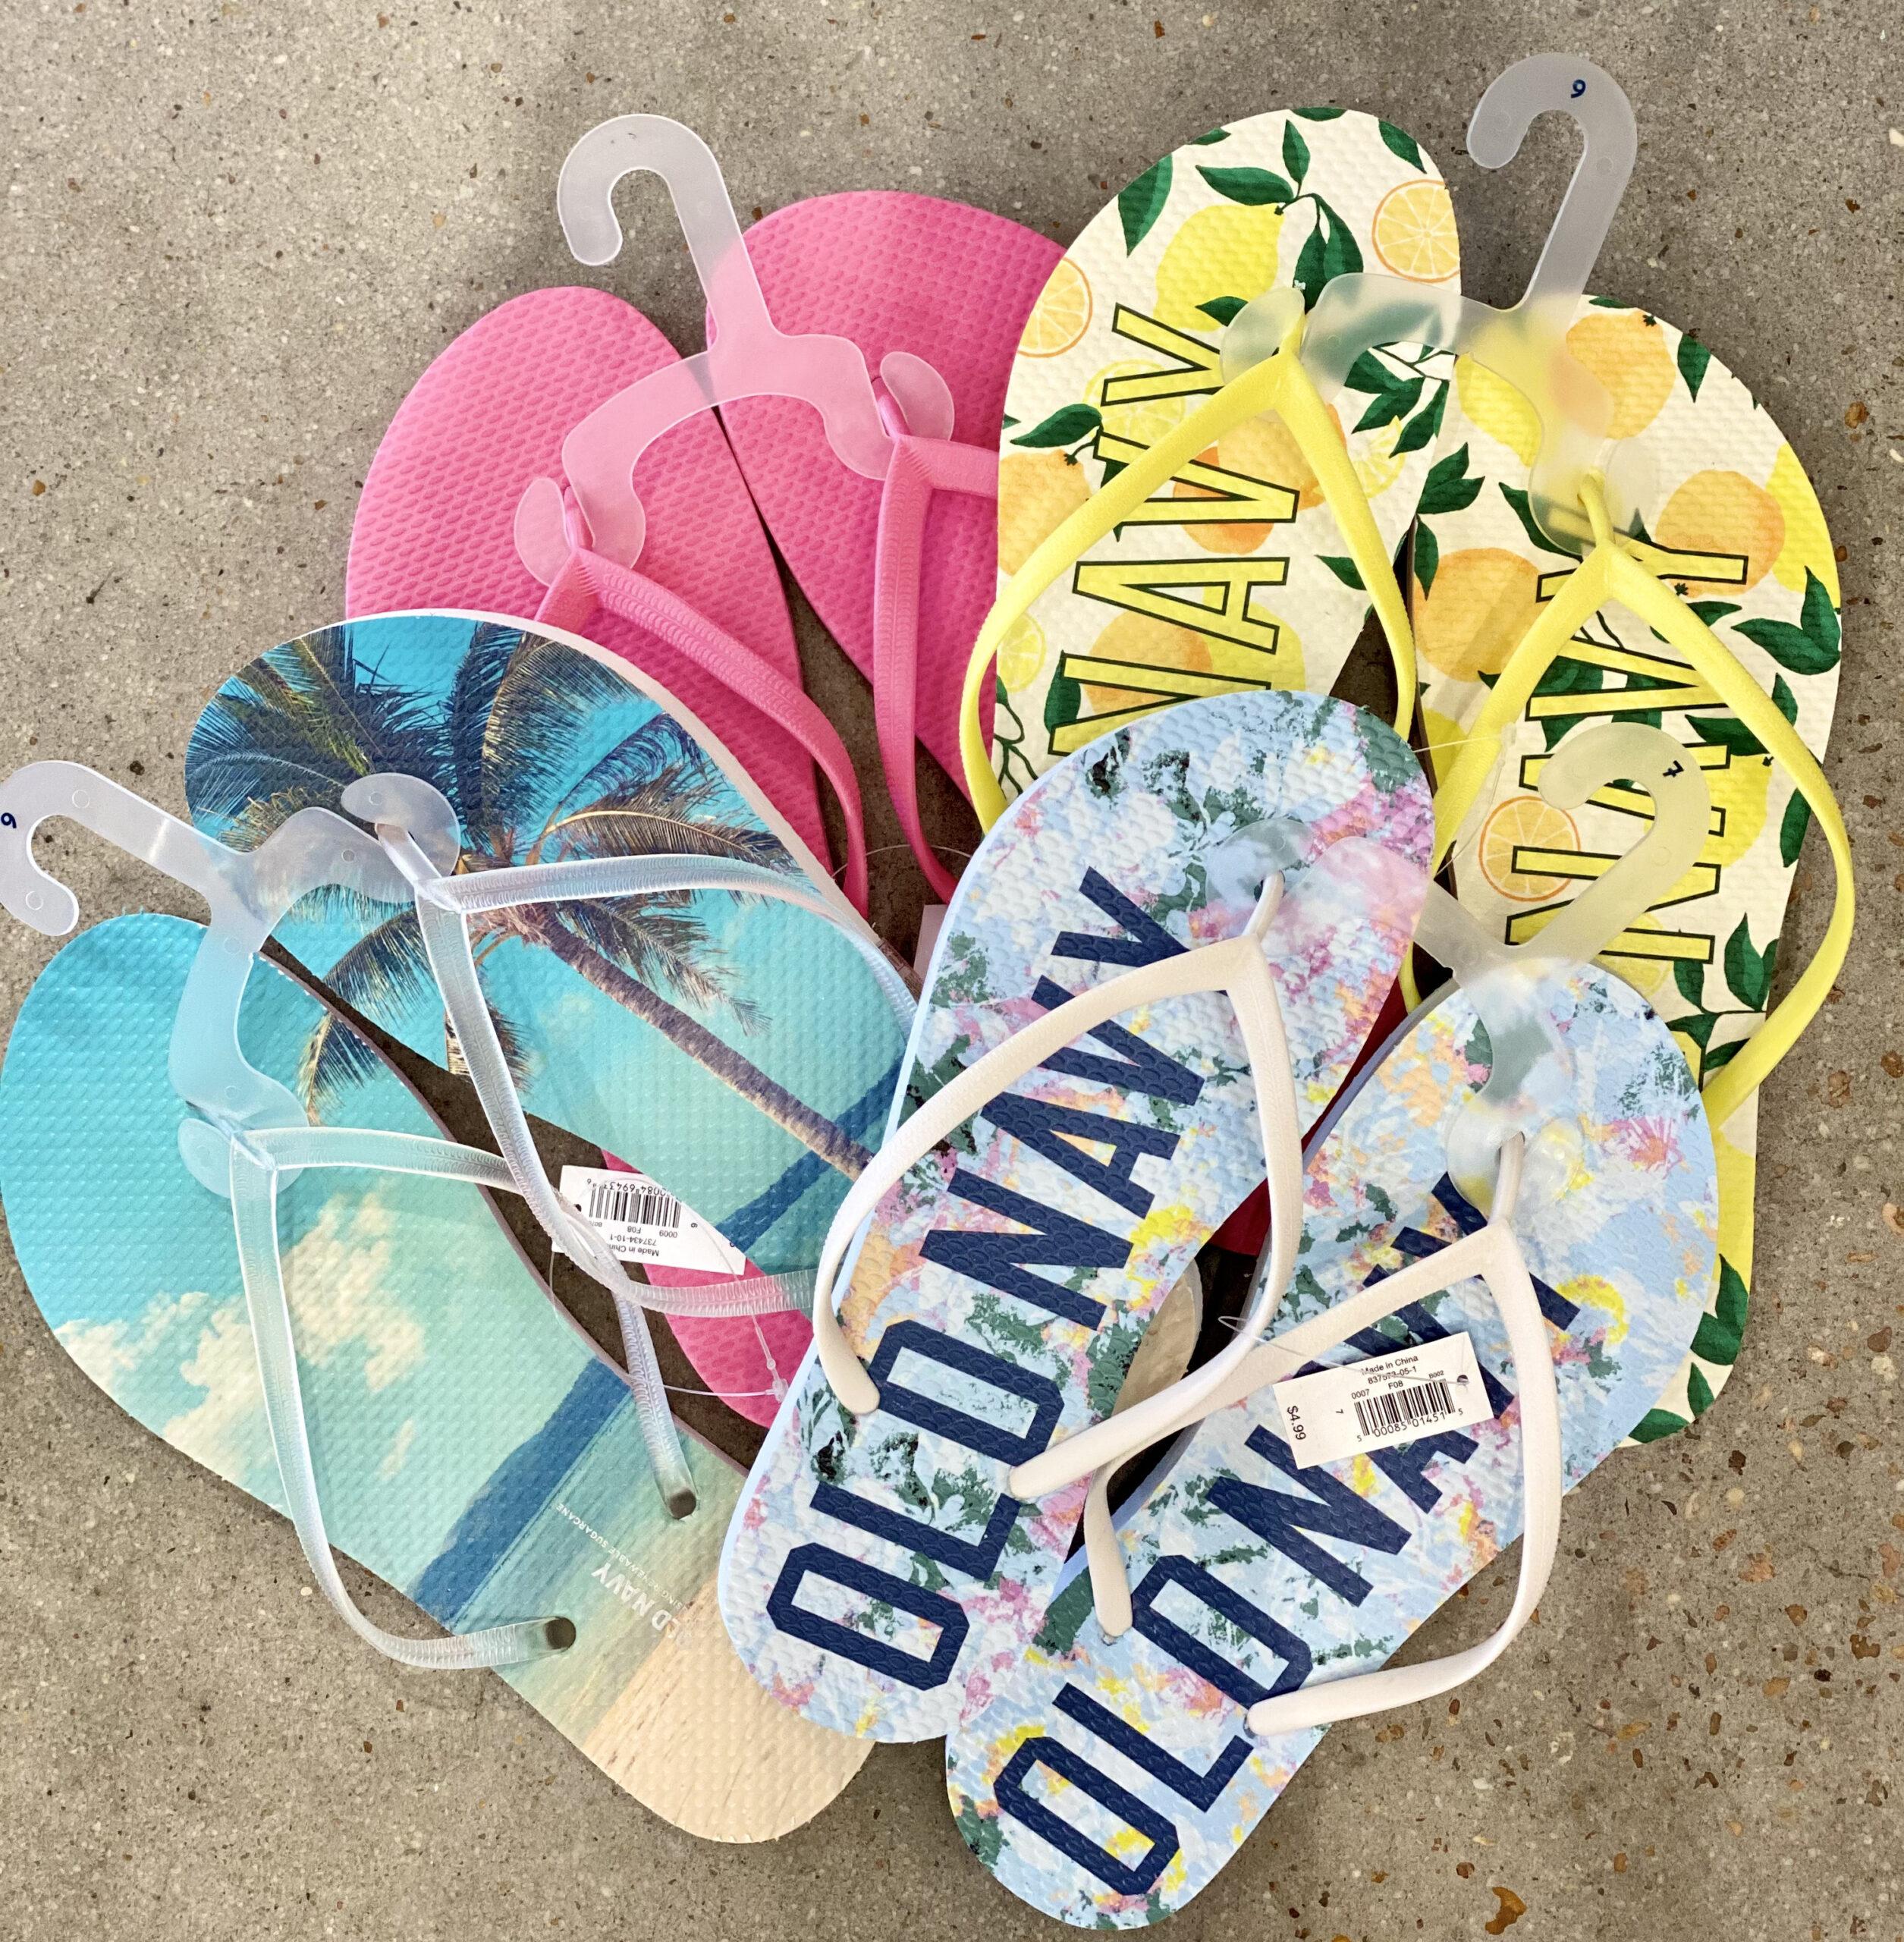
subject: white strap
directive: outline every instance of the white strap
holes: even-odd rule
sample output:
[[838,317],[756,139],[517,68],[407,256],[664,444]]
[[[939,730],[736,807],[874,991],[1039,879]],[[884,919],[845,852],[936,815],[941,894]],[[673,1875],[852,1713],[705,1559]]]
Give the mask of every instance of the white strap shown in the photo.
[[[1288,1283],[1300,1227],[1302,1164],[1299,1123],[1287,1045],[1274,979],[1265,957],[1265,941],[1282,897],[1281,873],[1271,873],[1244,931],[1236,937],[1160,959],[1095,986],[1026,1025],[958,1074],[895,1130],[842,1202],[823,1243],[815,1293],[813,1325],[819,1362],[835,1394],[850,1411],[863,1416],[878,1408],[878,1390],[847,1340],[832,1300],[834,1281],[858,1231],[894,1183],[966,1120],[1064,1047],[1122,1013],[1174,997],[1222,991],[1235,1007],[1251,1064],[1276,1237],[1275,1258],[1258,1281],[1245,1326],[1249,1331],[1204,1369],[1099,1425],[1089,1467],[1153,1440],[1153,1419],[1220,1383],[1265,1328]],[[1095,1435],[1089,1430],[1060,1446],[1068,1452]],[[1031,1466],[1014,1472],[1010,1494],[1024,1497],[1017,1481]]]

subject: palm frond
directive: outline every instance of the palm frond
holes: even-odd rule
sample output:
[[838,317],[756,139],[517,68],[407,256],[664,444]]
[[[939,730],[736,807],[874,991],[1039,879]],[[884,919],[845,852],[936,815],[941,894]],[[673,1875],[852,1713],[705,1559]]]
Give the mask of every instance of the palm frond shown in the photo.
[[508,662],[489,709],[484,738],[485,804],[489,817],[522,828],[536,828],[547,806],[569,781],[587,737],[600,734],[605,712],[640,702],[639,692],[614,671],[560,643],[531,636],[526,638]]
[[323,976],[327,987],[342,1003],[382,1024],[391,1024],[421,991],[435,988],[414,909],[405,909],[385,918],[352,945]]
[[673,765],[617,791],[601,794],[550,825],[542,842],[554,856],[624,857],[678,854],[734,859],[770,867],[785,859],[780,841],[761,826],[702,817],[701,814],[725,789],[724,780],[715,771],[697,775],[690,770]]
[[448,794],[466,828],[489,822],[489,765],[485,758],[489,721],[498,692],[511,658],[523,643],[523,630],[485,622],[476,626],[456,672],[444,710],[442,733],[451,781]]
[[551,907],[555,919],[598,954],[644,984],[704,1011],[721,1008],[750,1031],[758,1022],[758,1007],[734,995],[732,970],[725,955],[710,944],[704,924],[690,914],[646,898],[609,901],[565,902]]
[[341,1018],[327,1012],[313,1029],[302,1051],[297,1076],[298,1094],[309,1114],[319,1120],[349,1092],[375,1075],[383,1067],[383,1059],[369,1042]]
[[567,811],[605,797],[615,797],[669,771],[696,781],[719,779],[710,758],[677,721],[662,714],[646,720],[612,748],[573,784],[548,812],[550,822],[558,821]]

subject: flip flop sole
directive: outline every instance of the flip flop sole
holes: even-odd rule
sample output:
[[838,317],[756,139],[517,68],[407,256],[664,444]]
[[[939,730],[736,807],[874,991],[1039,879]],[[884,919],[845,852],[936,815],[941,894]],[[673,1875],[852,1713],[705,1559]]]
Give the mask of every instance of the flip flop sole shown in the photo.
[[[526,1701],[644,1804],[692,1833],[724,1841],[768,1839],[803,1822],[838,1794],[863,1750],[808,1727],[762,1694],[728,1652],[712,1601],[717,1550],[741,1478],[720,1454],[684,1436],[699,1507],[679,1522],[661,1510],[630,1396],[618,1372],[553,1303],[483,1196],[462,1183],[322,1168],[294,1177],[281,1190],[280,1239],[316,1472],[331,1541],[451,1630],[563,1614],[577,1628],[567,1651],[502,1673]],[[81,934],[40,975],[13,1027],[0,1076],[0,1178],[10,1236],[36,1303],[61,1347],[107,1394],[168,1445],[275,1510],[282,1508],[228,1202],[197,1185],[178,1155],[178,1128],[190,1117],[165,1077],[171,1024],[203,930],[177,919],[118,918]],[[240,1042],[254,1066],[294,1087],[316,1034],[351,1029],[285,973],[265,962],[254,967],[240,1018]],[[355,1035],[360,1079],[321,1121],[441,1137],[441,1128],[372,1047]]]
[[[1166,156],[1123,190],[1082,231],[1038,300],[1011,371],[998,506],[998,564],[1002,582],[1114,471],[1168,434],[1221,384],[1224,327],[1246,303],[1274,288],[1299,288],[1309,303],[1328,278],[1366,269],[1447,286],[1459,276],[1453,212],[1438,172],[1407,134],[1364,113],[1312,109],[1265,113],[1225,126]],[[1333,685],[1370,609],[1339,527],[1280,420],[1271,413],[1242,425],[1042,593],[999,649],[992,762],[1007,797],[1104,729],[1186,696],[1258,687],[1325,692]],[[1387,549],[1400,544],[1423,489],[1450,359],[1387,347],[1359,360],[1335,410]]]
[[[1583,627],[1505,736],[1491,783],[1477,803],[1454,866],[1459,900],[1494,935],[1518,943],[1645,830],[1640,797],[1611,790],[1566,815],[1534,794],[1544,759],[1566,737],[1608,720],[1652,720],[1684,744],[1712,791],[1712,831],[1694,873],[1599,961],[1644,994],[1664,1018],[1702,1085],[1758,1028],[1770,999],[1774,958],[1809,813],[1788,775],[1652,631],[1613,605]],[[1815,494],[1789,444],[1742,383],[1699,342],[1649,314],[1588,300],[1569,334],[1569,347],[1610,387],[1622,435],[1607,481],[1617,522],[1634,518],[1655,548],[1650,559],[1779,704],[1807,746],[1822,759],[1836,700],[1840,589],[1833,545]],[[1415,533],[1412,592],[1429,746],[1455,750],[1514,646],[1576,564],[1542,534],[1526,508],[1532,414],[1508,386],[1462,360],[1436,447],[1437,510],[1424,511]],[[1725,1385],[1741,1344],[1751,1276],[1757,1095],[1714,1130],[1722,1187],[1719,1271],[1704,1325],[1639,1433],[1648,1439],[1686,1426]]]
[[[1246,1705],[1272,1691],[1371,1670],[1519,1535],[1522,1506],[1518,1404],[1506,1328],[1481,1284],[1471,1280],[1414,1305],[1322,1359],[1338,1363],[1456,1331],[1469,1334],[1497,1410],[1492,1420],[1334,1464],[1297,1469],[1270,1391],[1215,1413],[1185,1436],[1117,1521],[1136,1614],[1133,1629],[1110,1641],[1095,1623],[1081,1556],[1037,1639],[947,1736],[947,1792],[962,1834],[1000,1881],[1033,1907],[1079,1927],[1138,1927],[1180,1910],[1209,1883],[1270,1808],[1321,1735],[1315,1730],[1258,1740],[1245,1727]],[[1632,992],[1595,971],[1554,986],[1554,1011],[1576,1074],[1578,1119],[1551,1123],[1531,1141],[1515,1225],[1552,1334],[1566,1487],[1576,1485],[1618,1444],[1686,1352],[1711,1275],[1717,1193],[1711,1141],[1689,1074],[1665,1030]],[[1272,1334],[1300,1323],[1407,1261],[1431,1254],[1481,1222],[1443,1174],[1448,1117],[1485,1075],[1485,1039],[1459,993],[1409,1021],[1312,1151],[1299,1269]]]
[[[756,1676],[816,1720],[844,1732],[910,1740],[950,1730],[969,1684],[1015,1661],[1037,1632],[1082,1505],[1082,1486],[1029,1505],[1004,1494],[1010,1468],[1110,1410],[1155,1309],[1217,1224],[1261,1180],[1265,1163],[1247,1060],[1229,1001],[1216,994],[1160,1001],[1059,1055],[994,1103],[886,1196],[847,1271],[840,1318],[882,1391],[879,1410],[848,1416],[809,1355],[757,1460],[724,1555],[721,1596],[730,1635]],[[1287,926],[1269,935],[1305,1122],[1322,1112],[1376,1020],[1412,918],[1381,922],[1384,875],[1418,885],[1427,842],[1425,793],[1414,759],[1384,725],[1345,704],[1310,696],[1250,693],[1195,703],[1107,737],[1021,797],[991,833],[949,907],[907,1054],[906,1092],[917,1100],[1064,997],[1135,966],[1241,930],[1268,868],[1251,832],[1266,818],[1289,818],[1322,842],[1363,837],[1368,907],[1301,915],[1305,865],[1288,873]]]

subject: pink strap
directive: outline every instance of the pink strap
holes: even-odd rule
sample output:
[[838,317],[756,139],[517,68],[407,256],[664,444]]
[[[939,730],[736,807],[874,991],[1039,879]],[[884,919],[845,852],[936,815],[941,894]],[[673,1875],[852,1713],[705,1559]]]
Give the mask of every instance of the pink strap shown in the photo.
[[738,698],[795,739],[819,766],[840,803],[845,825],[847,855],[843,888],[847,898],[863,916],[868,909],[868,868],[862,812],[856,777],[840,736],[801,687],[672,592],[641,573],[586,548],[575,547],[544,595],[534,619],[579,633],[599,606],[652,633],[724,683]]
[[873,679],[877,736],[888,787],[904,836],[937,896],[949,900],[955,882],[925,841],[919,815],[916,767],[916,732],[921,566],[925,523],[934,492],[944,491],[996,500],[998,477],[998,454],[989,448],[946,440],[899,435],[884,483],[876,542],[874,593]]

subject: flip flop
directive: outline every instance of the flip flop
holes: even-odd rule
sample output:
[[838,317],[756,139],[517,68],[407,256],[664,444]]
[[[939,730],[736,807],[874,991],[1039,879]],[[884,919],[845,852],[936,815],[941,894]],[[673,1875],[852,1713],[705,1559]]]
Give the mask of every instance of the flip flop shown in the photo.
[[[426,1108],[375,1050],[295,979],[260,961],[232,1010],[244,1057],[278,1086],[294,1086],[314,1039],[347,1042],[358,1076],[347,1098],[323,1098],[311,1125],[222,1133],[185,1104],[168,1078],[168,1042],[207,932],[168,916],[130,916],[97,925],[66,946],[39,976],[12,1027],[0,1076],[0,1185],[11,1240],[36,1303],[61,1345],[112,1399],[174,1450],[294,1521],[321,1588],[361,1637],[413,1667],[494,1666],[523,1698],[614,1780],[664,1818],[710,1840],[765,1840],[803,1823],[837,1796],[865,1749],[807,1726],[765,1695],[732,1658],[711,1595],[718,1547],[741,1475],[720,1453],[685,1436],[699,1507],[671,1520],[652,1488],[636,1404],[622,1375],[555,1303],[479,1188],[510,1185],[495,1157],[448,1144]],[[384,1633],[357,1610],[331,1562],[332,1543],[460,1637]],[[193,1178],[194,1136],[200,1151],[228,1199]]]
[[[1381,267],[1441,288],[1458,278],[1458,244],[1447,187],[1412,138],[1390,123],[1334,108],[1263,113],[1216,130],[1155,163],[1086,226],[1040,296],[1012,369],[1000,480],[998,565],[1004,584],[970,661],[961,715],[966,780],[983,823],[1035,776],[1099,733],[1183,697],[1265,687],[1327,690],[1375,605],[1397,660],[1404,734],[1414,690],[1406,616],[1390,564],[1425,486],[1451,360],[1387,346],[1351,373],[1352,394],[1333,416],[1283,357],[1239,375],[1225,343],[1232,322],[1270,291],[1286,293],[1263,356],[1336,277]],[[988,729],[982,706],[994,690],[998,715]]]
[[917,194],[861,191],[810,199],[759,221],[743,239],[715,157],[692,131],[661,116],[629,115],[592,129],[566,159],[558,195],[564,230],[580,260],[611,262],[623,241],[611,198],[617,182],[631,170],[652,171],[667,181],[709,303],[709,347],[690,361],[691,374],[659,374],[604,404],[565,441],[564,461],[599,546],[617,559],[643,545],[640,496],[630,488],[627,468],[663,430],[715,404],[750,490],[793,575],[837,641],[873,683],[881,758],[903,831],[929,883],[944,897],[953,879],[923,837],[916,800],[916,741],[958,777],[957,698],[965,659],[991,599],[998,440],[1007,376],[1021,328],[1060,253],[1051,240],[998,215]]
[[[1012,806],[961,881],[942,929],[907,1054],[903,1103],[914,1104],[835,1215],[815,1288],[816,1342],[759,1455],[723,1557],[721,1602],[731,1637],[756,1677],[810,1718],[844,1732],[906,1740],[947,1732],[993,1667],[1015,1661],[1036,1632],[1083,1504],[1082,1488],[1032,1504],[1006,1494],[1004,1478],[1053,1438],[1105,1419],[1157,1304],[1220,1221],[1287,1156],[1285,1238],[1294,1246],[1299,1131],[1327,1105],[1379,1011],[1421,894],[1425,793],[1414,758],[1384,725],[1345,703],[1261,691],[1203,700],[1112,733],[1050,773]],[[836,1317],[831,1289],[851,1245]]]
[[[543,1180],[523,1109],[627,1158],[769,1275],[810,1271],[822,1233],[892,1095],[910,1002],[872,934],[724,749],[692,715],[627,662],[580,639],[467,616],[413,614],[348,623],[275,649],[223,687],[201,718],[186,755],[186,795],[201,829],[253,843],[309,803],[402,822],[394,797],[435,782],[446,879],[410,908],[337,904],[298,910],[277,932],[285,947],[339,998],[423,1056],[453,1070],[467,1066],[537,1218],[616,1293],[633,1369],[658,1387],[645,1333],[614,1262],[591,1264],[590,1238]],[[657,896],[480,908],[468,903],[501,869],[595,857],[595,870],[651,867],[687,857]],[[348,1063],[326,1054],[309,1075],[313,1097],[350,1084]],[[461,897],[467,913],[430,942],[432,899]],[[353,794],[375,771],[389,783],[382,807]],[[451,1035],[445,1007],[460,990],[468,1007]],[[749,1321],[709,1323],[752,1339]],[[470,924],[480,973],[469,969]]]
[[653,324],[620,298],[599,290],[573,288],[533,291],[505,302],[474,322],[434,359],[392,419],[366,475],[352,531],[345,602],[348,617],[425,608],[456,608],[517,617],[584,635],[658,680],[712,729],[808,848],[821,857],[828,851],[812,773],[816,762],[839,799],[845,823],[848,898],[863,910],[867,892],[862,817],[853,768],[836,732],[804,693],[793,634],[771,551],[720,429],[703,415],[641,459],[635,476],[649,520],[638,563],[627,567],[601,557],[570,494],[553,485],[553,517],[526,522],[521,537],[543,577],[532,572],[518,546],[518,505],[534,482],[561,479],[564,438],[603,401],[643,377],[679,366],[680,357]]
[[[1710,839],[1692,871],[1610,947],[1601,961],[1643,993],[1667,1023],[1702,1087],[1717,1152],[1721,1193],[1718,1271],[1708,1312],[1686,1358],[1634,1435],[1646,1441],[1686,1426],[1725,1384],[1740,1347],[1751,1280],[1757,1091],[1830,991],[1849,941],[1854,895],[1845,828],[1820,768],[1836,699],[1841,630],[1834,552],[1813,486],[1770,416],[1702,342],[1652,316],[1595,298],[1582,303],[1565,342],[1612,395],[1613,448],[1595,526],[1576,552],[1542,529],[1529,498],[1539,427],[1519,391],[1471,358],[1459,362],[1414,539],[1412,595],[1425,735],[1438,780],[1437,860],[1451,855],[1462,904],[1510,944],[1535,935],[1646,826],[1643,797],[1615,786],[1565,814],[1532,793],[1554,751],[1608,718],[1661,724],[1704,773],[1713,802]],[[1783,999],[1771,1004],[1776,954],[1800,847],[1815,815],[1836,878],[1833,913],[1815,955]]]
[[[998,1880],[1032,1906],[1078,1927],[1138,1927],[1177,1912],[1206,1887],[1268,1812],[1328,1722],[1449,1691],[1503,1651],[1539,1601],[1558,1537],[1560,1498],[1617,1446],[1686,1350],[1711,1274],[1717,1189],[1711,1142],[1689,1075],[1666,1031],[1636,995],[1602,971],[1551,976],[1541,999],[1566,1060],[1555,1117],[1505,1155],[1491,1219],[1448,1178],[1448,1133],[1492,1055],[1473,1001],[1459,991],[1409,1019],[1312,1142],[1299,1267],[1273,1332],[1128,1502],[1111,1542],[1133,1592],[1109,1627],[1093,1614],[1093,1579],[1080,1554],[1029,1650],[1006,1664],[947,1738],[947,1791],[960,1833]],[[1300,1372],[1441,1341],[1465,1334],[1487,1395],[1478,1413],[1455,1409],[1449,1390],[1409,1384],[1351,1455],[1318,1465],[1302,1455],[1273,1385]],[[1489,1642],[1447,1659],[1375,1672],[1417,1626],[1522,1532],[1522,1576],[1507,1620]]]

